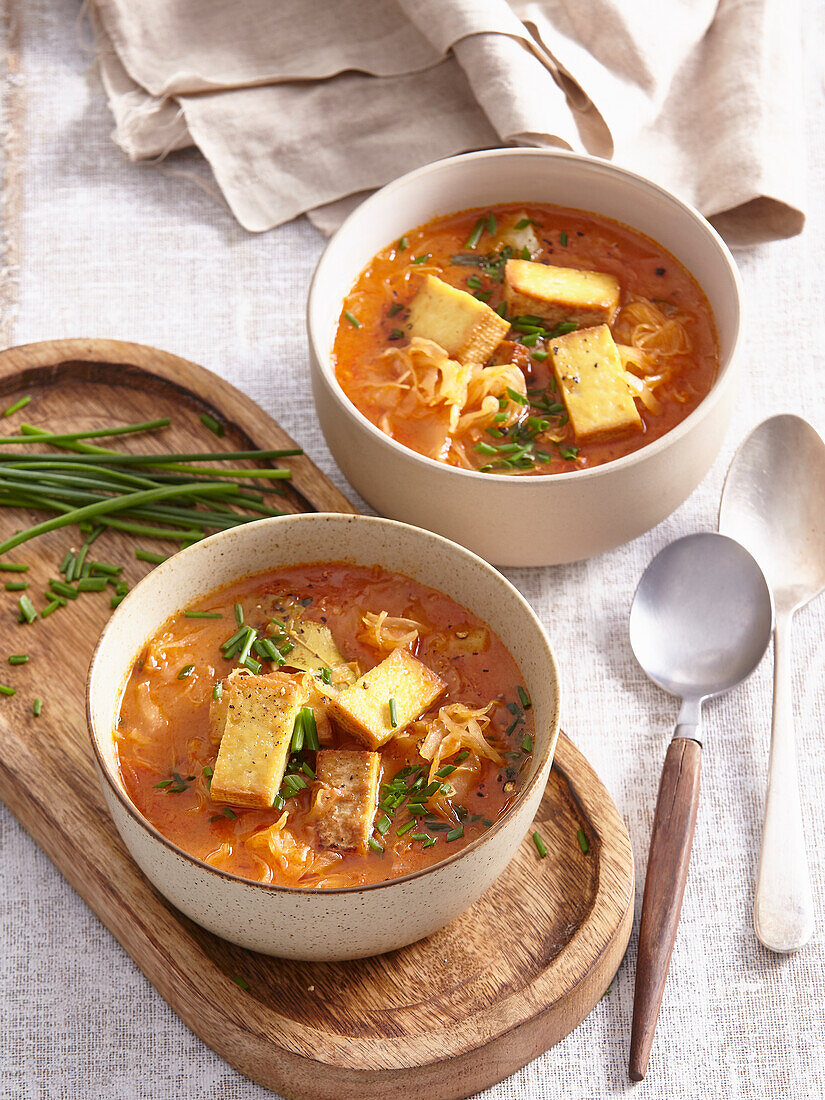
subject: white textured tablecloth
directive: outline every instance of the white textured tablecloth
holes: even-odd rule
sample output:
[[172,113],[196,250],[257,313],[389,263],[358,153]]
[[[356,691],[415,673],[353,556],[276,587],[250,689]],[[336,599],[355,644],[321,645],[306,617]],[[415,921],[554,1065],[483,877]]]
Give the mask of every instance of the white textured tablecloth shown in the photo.
[[[323,239],[303,220],[262,236],[247,235],[199,181],[197,162],[185,155],[160,170],[121,162],[107,135],[112,121],[76,32],[77,9],[58,0],[5,0],[3,33],[0,342],[5,344],[68,336],[105,336],[150,343],[200,362],[240,386],[279,419],[344,490],[313,418],[303,321],[305,291]],[[498,1100],[599,1100],[632,1094],[640,1100],[696,1100],[700,1097],[821,1099],[825,1094],[825,863],[822,851],[825,768],[821,729],[825,703],[825,604],[824,600],[798,614],[795,641],[796,712],[807,841],[819,911],[815,939],[795,957],[780,958],[763,951],[752,933],[750,911],[767,764],[771,679],[769,656],[746,687],[708,707],[703,793],[684,908],[648,1079],[632,1087],[626,1077],[636,936],[610,993],[571,1037],[484,1096]],[[825,12],[818,0],[807,0],[806,96],[809,115],[809,224],[802,237],[740,253],[749,316],[743,350],[748,372],[728,443],[707,479],[686,504],[650,534],[601,559],[561,568],[509,573],[543,618],[556,647],[565,681],[564,725],[603,777],[628,825],[636,854],[640,896],[658,778],[677,704],[647,683],[634,664],[627,642],[627,612],[637,577],[654,553],[677,535],[714,526],[722,480],[736,442],[762,417],[781,410],[800,411],[825,431],[825,321],[823,280],[825,167],[822,53]],[[237,1074],[189,1032],[6,810],[0,806],[0,1096],[5,1100],[261,1100],[270,1094]]]

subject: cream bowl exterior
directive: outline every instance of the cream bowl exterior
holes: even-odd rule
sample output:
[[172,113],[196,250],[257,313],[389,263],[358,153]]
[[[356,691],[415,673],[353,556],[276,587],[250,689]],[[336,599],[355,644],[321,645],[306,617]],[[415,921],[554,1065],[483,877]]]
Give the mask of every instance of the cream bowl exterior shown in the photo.
[[[353,488],[380,514],[433,530],[501,566],[546,565],[581,559],[612,549],[651,528],[681,504],[705,476],[720,448],[732,414],[738,371],[735,354],[739,337],[741,286],[735,263],[723,240],[698,212],[653,182],[601,160],[557,151],[498,149],[442,160],[400,177],[371,196],[352,213],[330,241],[317,266],[308,299],[308,329],[312,385],[319,421],[333,456]],[[371,257],[412,227],[456,210],[510,201],[545,202],[595,212],[626,224],[655,239],[680,260],[696,278],[712,305],[719,336],[721,367],[712,391],[682,423],[658,440],[628,456],[591,469],[548,476],[491,475],[454,468],[420,455],[391,440],[354,407],[336,382],[331,350],[344,298]]]
[[[88,721],[103,793],[119,833],[146,877],[183,913],[213,933],[249,949],[278,956],[318,961],[362,957],[392,950],[431,934],[472,905],[504,870],[532,823],[549,775],[558,732],[559,686],[556,664],[547,636],[529,605],[509,582],[478,557],[438,536],[389,520],[334,514],[309,514],[266,519],[214,535],[174,556],[147,575],[117,609],[102,634],[91,663],[87,688]],[[209,866],[165,839],[131,802],[118,770],[113,733],[125,684],[134,661],[148,641],[172,614],[216,588],[249,574],[292,564],[327,560],[383,566],[443,591],[489,624],[516,658],[532,700],[535,719],[535,754],[520,797],[508,813],[479,839],[435,866],[397,879],[361,887],[322,890],[257,884]]]

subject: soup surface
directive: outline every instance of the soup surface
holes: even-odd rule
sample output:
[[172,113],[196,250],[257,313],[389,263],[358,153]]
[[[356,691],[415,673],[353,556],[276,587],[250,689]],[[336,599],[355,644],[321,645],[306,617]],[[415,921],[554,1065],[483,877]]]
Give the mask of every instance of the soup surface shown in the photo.
[[500,817],[517,796],[533,752],[532,708],[515,661],[490,628],[444,594],[382,568],[323,562],[256,575],[219,590],[168,621],[136,661],[124,691],[115,737],[121,775],[134,805],[171,841],[216,868],[265,883],[326,888],[359,885],[404,875],[440,861],[476,839]]
[[710,304],[690,273],[660,245],[631,228],[595,214],[545,204],[521,203],[461,211],[414,229],[373,257],[345,300],[333,349],[337,380],[353,404],[386,434],[419,453],[454,466],[494,473],[537,475],[587,468],[624,456],[662,436],[687,416],[709,392],[719,367],[718,342]]

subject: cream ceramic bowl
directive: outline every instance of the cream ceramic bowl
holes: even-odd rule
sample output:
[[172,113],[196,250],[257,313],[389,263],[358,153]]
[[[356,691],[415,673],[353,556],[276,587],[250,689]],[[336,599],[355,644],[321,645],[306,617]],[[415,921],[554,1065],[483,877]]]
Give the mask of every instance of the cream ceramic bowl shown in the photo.
[[[180,552],[152,571],[119,606],[102,634],[91,663],[87,691],[88,721],[102,788],[117,829],[144,874],[179,910],[212,932],[249,949],[278,956],[319,961],[361,957],[393,950],[432,933],[472,905],[506,867],[532,823],[550,771],[558,731],[559,689],[556,665],[547,636],[529,605],[510,583],[478,557],[438,536],[396,522],[359,516],[309,514],[264,520],[220,533]],[[431,868],[386,882],[360,887],[324,890],[256,884],[209,866],[165,839],[131,802],[119,773],[113,737],[122,694],[134,659],[170,615],[216,588],[251,573],[297,563],[341,560],[364,565],[379,564],[444,592],[488,623],[515,657],[533,702],[535,722],[535,754],[520,797],[507,814],[479,839]]]
[[[465,155],[437,162],[405,175],[372,195],[351,214],[328,244],[315,271],[307,306],[312,385],[319,421],[333,456],[350,483],[378,513],[432,530],[466,546],[489,561],[506,566],[554,564],[583,558],[614,548],[651,528],[681,504],[704,477],[720,449],[733,409],[738,370],[734,357],[739,336],[741,287],[734,260],[721,238],[699,213],[654,183],[601,160],[555,151],[501,149]],[[628,456],[592,469],[541,477],[483,474],[447,466],[403,447],[381,432],[348,400],[335,379],[331,352],[344,297],[373,255],[409,229],[440,215],[466,208],[519,200],[551,203],[595,212],[631,226],[661,243],[693,273],[711,303],[719,334],[721,369],[711,393],[682,423],[658,440]]]

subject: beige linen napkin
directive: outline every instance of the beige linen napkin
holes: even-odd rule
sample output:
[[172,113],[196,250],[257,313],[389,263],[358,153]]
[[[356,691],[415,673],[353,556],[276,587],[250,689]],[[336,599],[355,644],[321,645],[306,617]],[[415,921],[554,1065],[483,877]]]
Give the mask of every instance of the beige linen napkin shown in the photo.
[[177,0],[93,0],[90,7],[104,87],[116,120],[115,140],[132,160],[159,158],[194,143],[206,157],[231,210],[246,229],[260,232],[304,212],[330,233],[367,191],[425,162],[467,150],[509,144],[562,147],[605,157],[657,180],[712,216],[729,238],[740,242],[793,235],[804,225],[800,36],[796,0],[471,0]]

